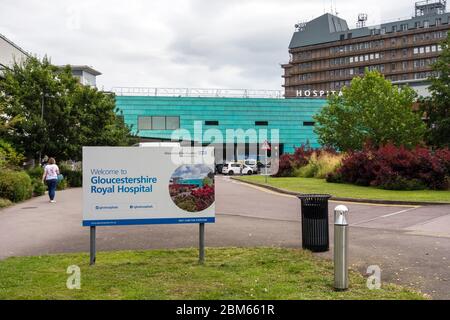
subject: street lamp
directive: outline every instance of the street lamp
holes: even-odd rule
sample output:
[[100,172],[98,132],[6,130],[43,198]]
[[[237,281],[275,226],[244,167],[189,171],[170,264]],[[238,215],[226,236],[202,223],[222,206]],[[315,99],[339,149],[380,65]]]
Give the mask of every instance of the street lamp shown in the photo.
[[[44,119],[44,110],[45,98],[52,98],[55,96],[42,92],[41,103],[41,116],[40,118],[42,123]],[[40,147],[39,154],[39,166],[41,165],[42,157],[42,147]]]

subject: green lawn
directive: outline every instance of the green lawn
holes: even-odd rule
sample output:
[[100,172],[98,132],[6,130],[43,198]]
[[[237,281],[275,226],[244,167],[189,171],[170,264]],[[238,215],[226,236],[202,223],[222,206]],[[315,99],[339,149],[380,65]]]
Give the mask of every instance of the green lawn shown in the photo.
[[[406,201],[443,202],[450,203],[450,191],[432,191],[428,190],[412,191],[403,191],[385,190],[372,187],[365,187],[346,184],[329,183],[322,179],[306,178],[280,178],[268,177],[268,183],[270,186],[301,193],[321,193],[330,194],[337,197],[360,199],[389,200]],[[254,182],[261,184],[265,184],[265,178],[262,176],[245,176],[238,178],[245,181]]]
[[[96,266],[88,267],[88,254],[70,254],[33,257],[10,258],[0,262],[0,299],[265,299],[424,299],[423,295],[409,289],[389,284],[383,284],[381,290],[370,290],[366,288],[366,281],[359,273],[351,272],[349,291],[336,293],[333,289],[333,266],[331,262],[315,257],[311,253],[296,249],[262,248],[246,249],[236,248],[206,249],[206,263],[202,266],[197,263],[198,250],[193,249],[110,252],[102,252],[98,254]],[[81,269],[81,290],[66,289],[66,268],[71,265],[78,265]]]

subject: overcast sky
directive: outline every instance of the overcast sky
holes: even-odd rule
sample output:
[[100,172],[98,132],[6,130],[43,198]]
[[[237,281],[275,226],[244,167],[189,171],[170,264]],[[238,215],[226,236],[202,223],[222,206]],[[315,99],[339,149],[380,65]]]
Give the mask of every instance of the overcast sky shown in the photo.
[[[282,75],[280,64],[288,61],[288,47],[296,22],[307,21],[331,10],[331,0],[171,0],[11,0],[2,0],[0,4],[0,32],[25,50],[41,57],[47,54],[55,64],[77,64],[90,65],[104,74],[98,78],[99,87],[106,89],[123,86],[217,88],[281,89]],[[375,25],[388,20],[412,16],[414,9],[414,0],[379,0],[375,1],[339,0],[333,2],[333,11],[337,10],[339,16],[347,20],[350,27],[354,27],[358,13],[369,13],[369,25]]]

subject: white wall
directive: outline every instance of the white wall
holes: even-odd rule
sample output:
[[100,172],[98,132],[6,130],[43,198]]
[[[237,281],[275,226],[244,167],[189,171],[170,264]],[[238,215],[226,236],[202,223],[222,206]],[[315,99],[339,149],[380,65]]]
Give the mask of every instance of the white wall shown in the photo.
[[12,66],[14,62],[14,59],[19,62],[25,60],[26,56],[23,52],[7,41],[4,38],[0,37],[0,65],[2,65],[8,67]]

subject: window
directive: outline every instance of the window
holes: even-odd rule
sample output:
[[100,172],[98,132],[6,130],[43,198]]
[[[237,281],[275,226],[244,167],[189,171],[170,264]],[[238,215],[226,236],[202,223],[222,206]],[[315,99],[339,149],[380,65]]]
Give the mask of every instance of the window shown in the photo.
[[408,54],[408,49],[403,49],[402,52],[403,52],[403,56],[406,57]]
[[428,20],[424,21],[424,28],[429,28],[430,24]]
[[138,119],[138,130],[174,130],[180,128],[180,121],[179,117],[171,116],[166,117],[164,116],[139,116]]
[[402,24],[401,27],[401,31],[407,31],[408,29],[408,25],[406,24]]
[[166,117],[166,129],[169,130],[175,130],[180,128],[180,121],[179,117]]
[[268,121],[255,121],[255,126],[268,126]]
[[393,25],[395,26],[392,26],[392,32],[396,32],[397,30],[397,26]]
[[341,41],[345,40],[345,36],[343,33],[341,36],[340,34],[340,39]]
[[217,126],[219,125],[219,121],[205,121],[205,125],[210,126]]
[[152,118],[152,129],[155,130],[165,130],[166,127],[165,122],[165,117],[161,116],[155,116],[153,117]]
[[442,19],[441,18],[437,18],[435,21],[435,25],[438,26],[442,24]]
[[314,126],[315,124],[315,122],[311,121],[304,121],[303,124],[303,126]]
[[420,25],[420,21],[416,21],[418,22],[415,22],[415,28],[420,28],[421,24]]
[[382,35],[386,34],[386,29],[387,28],[383,27],[380,32],[381,34]]
[[403,63],[402,61],[402,68],[403,70],[407,70],[408,66],[408,62],[404,61]]
[[138,130],[150,130],[152,129],[151,122],[151,117],[144,116],[140,116],[139,118],[138,116]]

